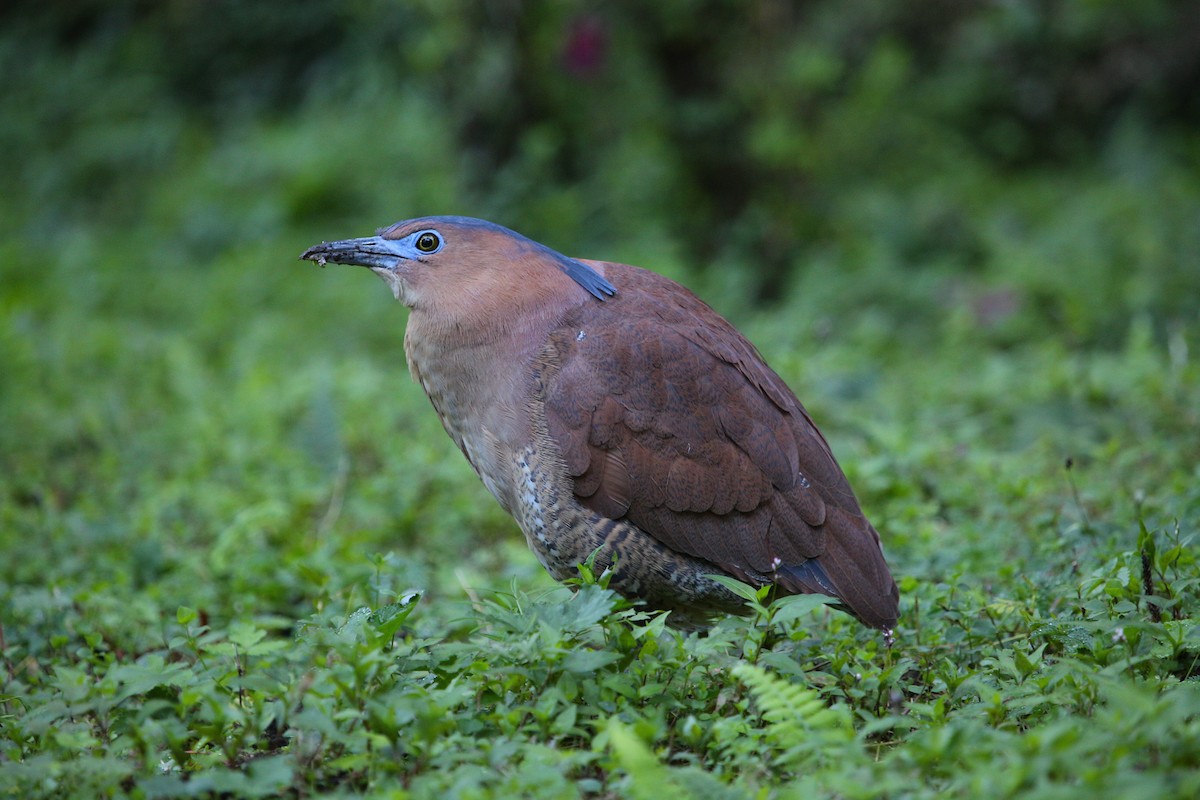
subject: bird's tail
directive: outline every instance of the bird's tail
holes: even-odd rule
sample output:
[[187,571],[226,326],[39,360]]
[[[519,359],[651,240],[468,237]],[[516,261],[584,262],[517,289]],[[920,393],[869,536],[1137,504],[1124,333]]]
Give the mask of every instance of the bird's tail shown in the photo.
[[778,567],[776,575],[781,587],[794,592],[823,594],[839,598],[851,613],[868,625],[887,630],[894,628],[898,618],[899,591],[883,556],[878,534],[863,517],[830,507],[825,523],[827,548],[824,553],[801,564]]

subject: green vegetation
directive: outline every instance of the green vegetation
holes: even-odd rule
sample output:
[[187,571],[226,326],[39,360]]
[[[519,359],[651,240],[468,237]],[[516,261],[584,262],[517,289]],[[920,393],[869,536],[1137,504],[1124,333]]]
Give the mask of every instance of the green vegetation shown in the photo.
[[[1200,168],[1190,3],[905,4],[725,2],[614,3],[592,17],[565,3],[528,3],[511,19],[494,4],[95,3],[19,4],[2,15],[0,254],[0,797],[305,797],[326,794],[431,797],[1195,797],[1200,795],[1200,564]],[[553,584],[453,447],[403,365],[404,311],[366,271],[297,263],[303,247],[427,212],[488,216],[571,254],[634,262],[683,279],[748,334],[818,420],[879,530],[903,593],[895,644],[812,598],[790,598],[688,636],[608,592],[601,574],[570,590]]]

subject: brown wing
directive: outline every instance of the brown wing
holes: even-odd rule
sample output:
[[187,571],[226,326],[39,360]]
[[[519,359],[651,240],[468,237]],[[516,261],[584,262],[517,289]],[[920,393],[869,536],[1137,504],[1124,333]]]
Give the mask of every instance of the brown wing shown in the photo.
[[896,620],[897,592],[881,552],[877,534],[866,520],[828,445],[788,386],[766,365],[751,344],[714,311],[681,286],[655,274],[625,265],[606,264],[607,277],[619,287],[617,297],[601,302],[589,302],[569,312],[551,338],[554,367],[543,372],[542,390],[549,433],[558,443],[582,504],[612,519],[625,517],[668,547],[708,561],[745,581],[772,580],[788,592],[816,592],[839,597],[867,623],[889,628]]

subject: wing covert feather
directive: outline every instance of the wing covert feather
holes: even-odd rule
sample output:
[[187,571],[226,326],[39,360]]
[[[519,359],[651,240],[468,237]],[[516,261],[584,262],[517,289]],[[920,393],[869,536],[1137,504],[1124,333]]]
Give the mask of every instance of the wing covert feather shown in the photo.
[[[656,274],[618,264],[604,264],[606,276],[620,288],[615,298],[582,304],[565,315],[539,360],[540,397],[549,433],[558,446],[581,503],[610,518],[624,517],[671,549],[701,558],[742,579],[774,580],[789,591],[833,591],[864,618],[880,600],[859,582],[879,578],[879,568],[890,585],[875,531],[865,519],[828,446],[793,393],[734,328],[686,289]],[[822,564],[801,567],[814,558]]]

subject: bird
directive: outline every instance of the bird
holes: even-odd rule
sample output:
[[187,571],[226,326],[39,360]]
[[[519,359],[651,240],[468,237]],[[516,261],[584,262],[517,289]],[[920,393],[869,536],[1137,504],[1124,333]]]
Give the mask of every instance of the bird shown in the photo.
[[323,242],[304,251],[302,260],[364,266],[380,277],[409,311],[404,338],[407,365],[453,440],[488,490],[515,521],[541,564],[559,582],[578,577],[581,564],[609,573],[609,588],[652,609],[669,610],[668,622],[694,629],[723,614],[746,614],[746,600],[715,576],[725,576],[779,596],[810,593],[829,596],[832,603],[890,637],[898,618],[899,593],[884,556],[879,534],[866,518],[829,445],[797,397],[739,331],[685,286],[652,271],[620,263],[572,258],[493,222],[462,216],[427,216],[394,223],[368,237]]

